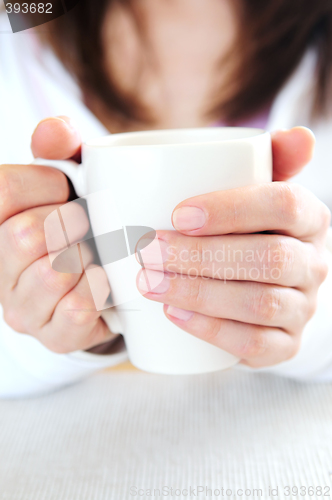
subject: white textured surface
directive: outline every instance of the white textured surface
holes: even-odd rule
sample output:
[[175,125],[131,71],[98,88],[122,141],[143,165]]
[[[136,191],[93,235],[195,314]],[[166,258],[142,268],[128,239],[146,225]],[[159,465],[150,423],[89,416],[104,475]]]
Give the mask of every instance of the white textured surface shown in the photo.
[[[223,487],[232,489],[233,494],[224,498],[259,498],[255,496],[235,495],[234,490],[241,488],[263,488],[263,498],[331,498],[307,495],[286,497],[282,493],[283,486],[331,486],[332,460],[332,384],[303,384],[265,374],[249,374],[230,370],[210,375],[173,377],[130,372],[101,373],[84,382],[43,398],[17,401],[0,401],[0,500],[123,500],[133,498],[160,498],[146,495],[130,497],[130,486],[136,486],[145,489],[166,486],[181,489],[203,485],[213,489]],[[268,497],[268,486],[279,487],[279,496]],[[223,498],[215,496],[169,496],[163,498]]]

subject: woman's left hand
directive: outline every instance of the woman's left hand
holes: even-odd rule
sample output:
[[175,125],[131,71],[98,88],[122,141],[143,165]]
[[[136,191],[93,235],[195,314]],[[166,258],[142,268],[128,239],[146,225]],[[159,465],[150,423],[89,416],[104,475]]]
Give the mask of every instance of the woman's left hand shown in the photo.
[[[314,143],[313,134],[307,129],[298,127],[289,131],[276,132],[273,139],[274,182],[225,191],[215,192],[189,199],[178,205],[173,212],[173,225],[177,231],[158,231],[156,240],[140,251],[145,267],[138,275],[138,287],[145,298],[165,304],[164,311],[168,319],[184,330],[240,358],[242,363],[256,368],[272,365],[290,359],[299,350],[303,328],[315,312],[317,292],[328,271],[324,256],[325,241],[330,221],[330,210],[309,191],[296,184],[284,182],[294,175],[311,159]],[[159,262],[162,249],[163,263]]]

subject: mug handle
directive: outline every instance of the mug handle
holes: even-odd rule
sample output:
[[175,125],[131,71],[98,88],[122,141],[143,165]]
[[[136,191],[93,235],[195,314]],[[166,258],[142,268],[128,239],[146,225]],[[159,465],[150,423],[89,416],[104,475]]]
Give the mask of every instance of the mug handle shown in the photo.
[[[47,167],[52,167],[57,169],[64,173],[71,181],[78,197],[84,197],[87,193],[84,175],[84,170],[82,166],[71,160],[52,160],[37,158],[31,164],[39,165]],[[123,328],[119,316],[116,311],[115,306],[106,310],[104,310],[101,316],[113,334],[123,334]]]

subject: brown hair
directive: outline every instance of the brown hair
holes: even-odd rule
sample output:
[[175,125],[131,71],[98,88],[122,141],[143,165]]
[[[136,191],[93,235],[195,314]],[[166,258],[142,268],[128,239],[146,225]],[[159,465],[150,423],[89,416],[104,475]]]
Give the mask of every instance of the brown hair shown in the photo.
[[[317,115],[325,113],[332,102],[332,0],[232,0],[237,11],[239,22],[239,33],[237,41],[227,58],[231,59],[234,50],[239,56],[228,83],[228,98],[226,102],[216,102],[214,110],[225,120],[231,123],[259,111],[270,102],[296,67],[308,47],[315,46],[318,56],[317,62],[316,87],[313,112]],[[119,2],[130,9],[132,0],[83,0],[69,13],[52,22],[48,38],[57,54],[67,67],[77,78],[82,88],[94,93],[109,110],[127,119],[144,119],[144,111],[134,96],[123,95],[104,67],[104,55],[101,30],[104,17],[110,4]]]

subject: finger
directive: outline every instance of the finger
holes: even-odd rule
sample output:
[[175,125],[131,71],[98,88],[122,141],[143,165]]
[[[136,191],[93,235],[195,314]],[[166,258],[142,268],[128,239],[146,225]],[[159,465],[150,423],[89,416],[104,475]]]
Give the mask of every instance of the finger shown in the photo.
[[[7,294],[6,306],[7,312],[7,321],[11,317],[10,322],[15,331],[31,334],[37,330],[41,329],[45,324],[49,322],[59,301],[71,290],[75,287],[81,278],[82,273],[61,273],[56,271],[52,268],[48,255],[37,260],[22,273],[14,290],[9,294]],[[87,265],[93,262],[93,252],[86,247],[85,254]],[[72,262],[74,267],[77,262]],[[76,258],[72,253],[72,259]]]
[[148,299],[213,317],[232,320],[259,325],[281,328],[290,333],[295,333],[302,329],[309,318],[308,301],[304,294],[295,289],[257,283],[213,280],[207,278],[183,276],[183,275],[163,273],[146,269],[140,272],[137,283],[140,292]]
[[273,181],[285,181],[298,173],[311,161],[313,154],[316,140],[312,131],[305,127],[296,127],[289,130],[278,131],[272,134],[273,168]]
[[165,305],[164,311],[168,319],[185,331],[232,354],[241,359],[244,364],[256,368],[273,365],[287,360],[294,356],[297,352],[299,347],[299,338],[294,336],[290,336],[282,330],[275,328],[253,325],[225,319],[213,318],[201,314]]
[[35,207],[46,205],[52,205],[56,203],[65,203],[69,198],[70,190],[66,176],[58,170],[53,168],[36,165],[0,165],[0,225],[6,220],[15,215],[25,210]]
[[[0,259],[2,286],[7,289],[13,289],[16,285],[22,272],[26,269],[34,262],[44,256],[48,253],[46,245],[44,226],[44,222],[50,213],[59,208],[59,205],[51,205],[28,210],[7,220],[0,228]],[[88,231],[89,227],[89,222],[83,208],[79,204],[73,203],[66,205],[68,211],[70,211],[70,218],[73,222],[71,225],[71,242],[80,241]],[[63,238],[63,233],[61,233],[62,238],[58,238],[60,243]],[[73,221],[77,221],[76,225]]]
[[71,158],[75,159],[79,162],[81,147],[81,138],[77,129],[69,118],[64,116],[59,117],[53,117],[40,121],[32,135],[31,148],[34,157],[57,160],[63,160]]
[[208,277],[218,280],[231,281],[244,281],[276,284],[281,286],[296,287],[304,290],[313,286],[319,286],[326,276],[325,264],[315,246],[290,237],[270,234],[230,235],[221,236],[189,237],[173,231],[157,231],[158,239],[154,239],[151,243],[140,250],[140,256],[145,268],[184,275]]
[[310,241],[320,232],[325,232],[330,223],[330,213],[326,206],[309,191],[300,185],[281,182],[272,183],[243,187],[231,190],[219,191],[191,198],[179,204],[173,213],[172,223],[177,231],[190,235],[211,235],[235,233],[253,233],[265,231],[274,231],[305,240]]
[[[85,350],[108,341],[116,337],[108,328],[104,322],[100,317],[102,311],[97,311],[95,305],[86,274],[84,274],[76,286],[60,301],[55,310],[51,321],[39,332],[38,337],[41,342],[48,348],[54,352],[63,353],[71,352],[77,350]],[[109,287],[105,271],[101,268],[99,268],[100,293],[103,292],[105,299],[105,303],[109,293]]]

